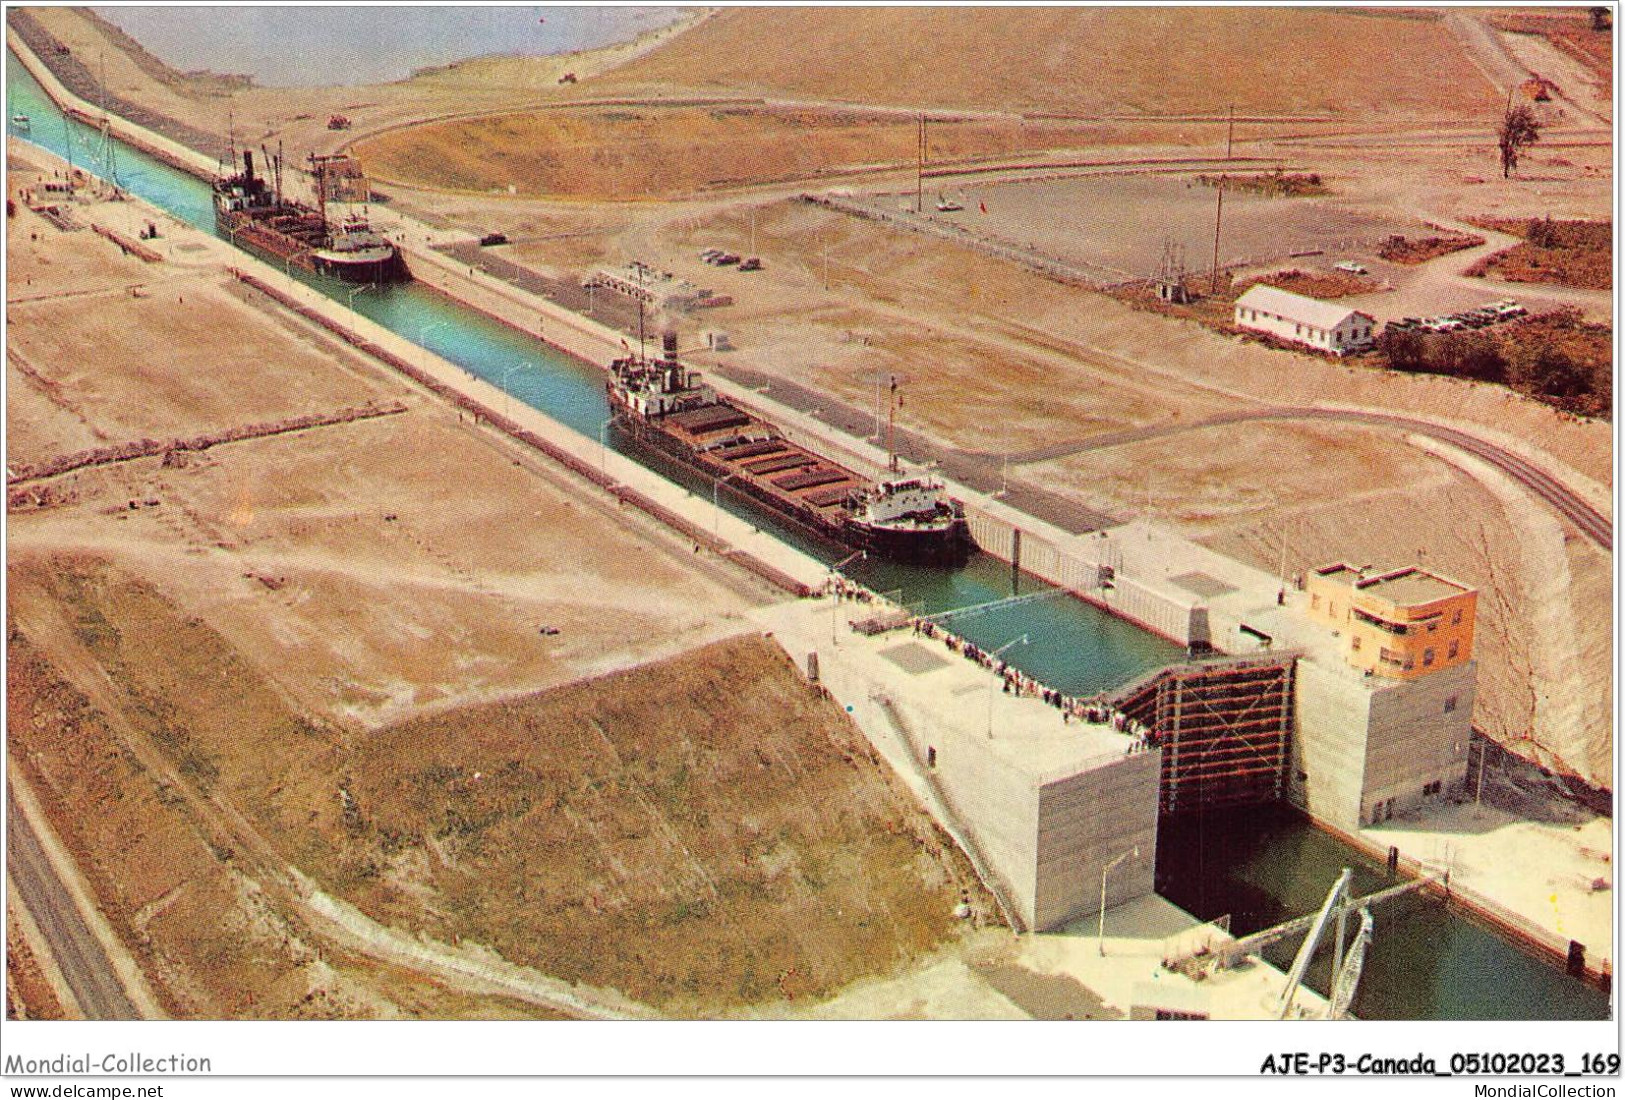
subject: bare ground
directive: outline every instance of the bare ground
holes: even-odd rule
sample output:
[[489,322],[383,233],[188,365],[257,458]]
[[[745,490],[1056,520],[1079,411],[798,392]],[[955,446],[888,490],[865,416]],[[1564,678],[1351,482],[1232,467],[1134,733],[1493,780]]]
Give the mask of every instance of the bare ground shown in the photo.
[[1406,19],[1321,10],[1023,9],[1019,22],[994,9],[727,9],[646,56],[587,84],[589,88],[729,89],[809,96],[872,104],[1147,114],[1222,113],[1228,103],[1245,112],[1317,114],[1493,111],[1497,97],[1437,18]]
[[[407,927],[442,930],[461,951],[487,946],[629,988],[681,1014],[830,992],[856,976],[892,973],[957,933],[951,910],[974,880],[850,730],[764,642],[675,665],[692,702],[646,685],[643,713],[592,709],[602,686],[581,681],[737,635],[742,611],[767,593],[752,580],[514,451],[302,323],[289,322],[215,276],[160,266],[144,274],[167,292],[140,299],[118,293],[119,265],[64,264],[78,291],[106,298],[115,316],[86,319],[35,303],[12,307],[10,337],[33,371],[10,393],[11,431],[32,454],[70,445],[55,430],[75,423],[90,438],[166,437],[383,394],[408,406],[397,416],[221,446],[168,463],[150,457],[53,478],[57,503],[14,511],[8,529],[11,742],[114,924],[162,989],[167,1010],[184,1017],[538,1016],[569,1010],[541,995],[507,999],[442,967],[432,979],[364,936],[339,938],[289,877],[293,867]],[[449,824],[445,768],[512,778],[528,767],[553,777],[581,808],[514,820],[521,864],[485,867],[481,896],[445,858],[481,865],[470,837]],[[589,764],[561,773],[497,715],[535,715],[583,752],[596,731],[659,762],[578,790]],[[80,249],[117,252],[98,237],[42,229],[39,240],[10,238],[48,294],[53,259]],[[751,852],[748,865],[704,828],[684,840],[702,871],[672,871],[671,842],[707,804],[712,821]],[[530,906],[523,891],[541,880],[576,900],[561,911],[598,929],[584,939],[559,910]],[[565,829],[546,840],[589,862],[537,865],[523,830]],[[665,767],[678,820],[652,819],[643,782]],[[350,831],[341,786],[386,820],[388,834]],[[670,973],[638,956],[649,925],[660,931]],[[468,705],[567,684],[563,694],[469,711]],[[625,898],[630,881],[646,890],[634,915],[593,897]],[[729,914],[721,955],[704,908]],[[640,741],[686,714],[683,738]],[[600,846],[609,826],[631,830],[620,850]],[[714,783],[722,775],[751,780],[725,793]],[[416,785],[422,804],[391,800]]]
[[47,977],[41,962],[24,937],[16,909],[8,900],[6,927],[6,996],[5,1012],[7,1020],[52,1020],[67,1018],[64,1006]]

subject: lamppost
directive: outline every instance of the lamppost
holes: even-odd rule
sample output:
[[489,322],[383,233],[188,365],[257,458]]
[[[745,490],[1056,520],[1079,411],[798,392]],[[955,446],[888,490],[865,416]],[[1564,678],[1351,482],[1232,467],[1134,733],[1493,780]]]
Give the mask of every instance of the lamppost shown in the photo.
[[598,435],[600,446],[601,474],[607,479],[607,430],[614,421],[614,417],[612,416],[603,421],[599,426]]
[[1104,926],[1106,907],[1106,882],[1108,873],[1114,869],[1127,859],[1139,857],[1139,850],[1136,845],[1131,851],[1122,853],[1106,864],[1102,871],[1101,878],[1101,898],[1097,936],[1097,944],[1099,957],[1105,957],[1104,944]]
[[838,644],[837,630],[838,612],[840,602],[838,593],[834,582],[843,568],[854,560],[866,558],[866,552],[860,550],[837,563],[830,568],[832,610],[831,631],[832,646]]
[[[347,289],[347,308],[354,314],[354,303],[357,295],[371,289],[371,284],[358,284]],[[357,332],[352,321],[352,335],[359,339],[359,332]]]
[[[1028,644],[1030,640],[1026,633],[1013,639],[992,651],[991,656],[997,658],[1010,648],[1018,644]],[[990,740],[993,736],[993,702],[995,693],[993,689],[993,685],[990,681],[988,688],[988,712],[987,735]]]
[[511,419],[512,405],[512,395],[509,389],[509,379],[516,370],[523,369],[531,365],[523,361],[519,361],[505,370],[503,376],[502,388],[504,393],[504,414]]

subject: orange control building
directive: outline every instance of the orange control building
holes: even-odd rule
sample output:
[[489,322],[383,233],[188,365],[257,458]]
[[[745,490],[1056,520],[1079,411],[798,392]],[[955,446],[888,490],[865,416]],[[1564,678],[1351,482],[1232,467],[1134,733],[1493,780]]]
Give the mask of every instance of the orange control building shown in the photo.
[[1416,566],[1378,573],[1337,562],[1312,570],[1304,585],[1309,598],[1308,616],[1337,628],[1344,638],[1344,655],[1350,664],[1370,674],[1407,681],[1472,660],[1477,590]]

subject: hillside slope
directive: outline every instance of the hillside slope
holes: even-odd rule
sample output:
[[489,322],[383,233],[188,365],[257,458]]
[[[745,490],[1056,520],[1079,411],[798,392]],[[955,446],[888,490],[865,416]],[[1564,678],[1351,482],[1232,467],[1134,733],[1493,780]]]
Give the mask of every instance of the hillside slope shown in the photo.
[[1277,114],[1447,116],[1493,111],[1498,98],[1443,23],[1432,16],[1268,8],[947,9],[943,8],[741,8],[724,10],[634,62],[590,82],[596,88],[662,85],[699,91],[737,90],[885,105],[1106,113],[1167,114],[1223,112],[1232,103],[1239,111]]

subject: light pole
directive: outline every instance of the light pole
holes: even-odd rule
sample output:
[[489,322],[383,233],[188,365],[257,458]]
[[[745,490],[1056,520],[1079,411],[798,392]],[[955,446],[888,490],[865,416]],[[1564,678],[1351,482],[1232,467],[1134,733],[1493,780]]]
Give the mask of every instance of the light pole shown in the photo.
[[502,388],[504,393],[504,405],[505,415],[511,419],[512,406],[512,395],[509,389],[509,379],[515,371],[530,365],[523,361],[519,361],[505,370],[503,376]]
[[837,629],[839,602],[839,596],[834,582],[839,575],[840,570],[853,561],[862,558],[866,558],[866,552],[861,550],[854,553],[831,567],[831,596],[832,604],[831,637],[832,645],[838,645]]
[[[1013,639],[992,651],[991,656],[996,659],[1013,646],[1020,644],[1028,644],[1030,640],[1026,633]],[[993,702],[995,693],[993,689],[993,685],[990,681],[988,688],[988,711],[987,736],[991,740],[993,736]]]
[[1105,957],[1104,944],[1104,926],[1106,907],[1106,882],[1108,873],[1114,869],[1127,859],[1139,857],[1139,850],[1136,845],[1131,851],[1122,853],[1106,864],[1102,871],[1101,878],[1101,898],[1097,936],[1097,944],[1099,957]]
[[[371,289],[371,286],[367,284],[360,284],[348,288],[347,293],[347,308],[354,314],[354,303],[357,295]],[[359,339],[359,332],[355,329],[352,318],[352,334]]]

